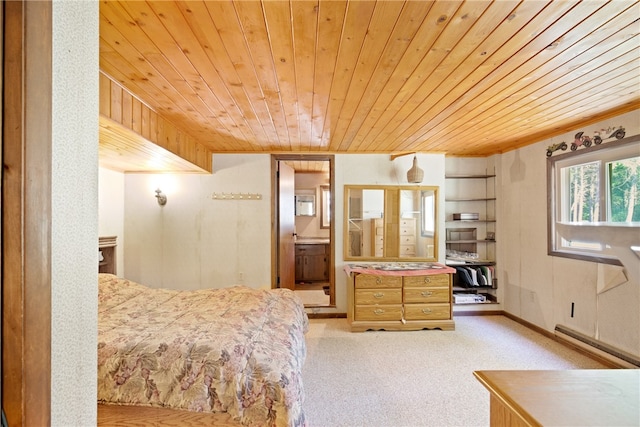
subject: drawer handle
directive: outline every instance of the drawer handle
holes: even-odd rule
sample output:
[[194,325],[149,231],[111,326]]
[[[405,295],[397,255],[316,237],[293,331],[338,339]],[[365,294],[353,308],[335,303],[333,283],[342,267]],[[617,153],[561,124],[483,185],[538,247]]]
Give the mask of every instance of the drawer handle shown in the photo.
[[373,294],[374,298],[382,298],[384,297],[384,293],[380,292],[376,292],[378,293]]
[[431,309],[425,308],[423,310],[422,308],[422,313],[426,314],[430,314],[432,311]]
[[429,283],[431,282],[431,278],[427,276],[425,277],[424,278],[424,283]]
[[385,313],[385,310],[379,308],[375,310],[372,312],[376,315],[381,315]]
[[379,277],[377,277],[376,280],[376,284],[378,284],[378,285],[382,283],[382,279]]
[[428,297],[432,295],[434,293],[431,291],[425,291],[421,292],[421,294],[423,297]]

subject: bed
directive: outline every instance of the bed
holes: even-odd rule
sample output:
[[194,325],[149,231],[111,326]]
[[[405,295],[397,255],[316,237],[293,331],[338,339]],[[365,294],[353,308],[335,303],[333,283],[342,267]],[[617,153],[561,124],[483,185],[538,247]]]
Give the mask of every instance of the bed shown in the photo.
[[262,426],[302,426],[307,424],[303,410],[304,393],[301,373],[306,353],[305,334],[308,327],[308,319],[301,301],[288,289],[261,290],[240,286],[218,289],[183,291],[150,288],[110,274],[99,274],[98,347],[98,402],[104,404],[137,405],[203,412],[226,412],[243,425]]

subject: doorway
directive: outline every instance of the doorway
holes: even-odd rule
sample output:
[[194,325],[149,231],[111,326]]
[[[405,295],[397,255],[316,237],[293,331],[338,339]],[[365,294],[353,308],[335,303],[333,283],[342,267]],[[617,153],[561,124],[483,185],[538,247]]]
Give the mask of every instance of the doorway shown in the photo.
[[272,277],[272,287],[288,288],[294,290],[308,308],[335,307],[335,287],[334,208],[334,155],[307,155],[281,154],[272,156],[272,191],[274,201],[272,211],[273,236],[272,255],[274,270]]

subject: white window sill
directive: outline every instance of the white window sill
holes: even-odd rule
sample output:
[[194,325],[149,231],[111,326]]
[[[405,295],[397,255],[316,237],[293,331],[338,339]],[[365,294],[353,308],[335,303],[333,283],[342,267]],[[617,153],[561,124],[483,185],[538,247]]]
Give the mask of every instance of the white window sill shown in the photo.
[[607,222],[556,222],[556,231],[561,237],[569,241],[587,241],[598,242],[611,248],[610,254],[618,258],[627,271],[629,278],[636,283],[640,283],[640,222],[617,223]]

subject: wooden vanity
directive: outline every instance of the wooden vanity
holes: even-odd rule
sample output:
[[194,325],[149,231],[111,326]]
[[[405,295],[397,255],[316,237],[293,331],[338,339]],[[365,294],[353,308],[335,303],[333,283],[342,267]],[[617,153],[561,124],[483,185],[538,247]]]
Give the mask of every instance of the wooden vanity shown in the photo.
[[314,282],[329,282],[329,273],[330,245],[327,239],[302,239],[295,243],[295,279],[296,283]]
[[437,263],[378,263],[376,264],[347,264],[344,269],[349,278],[347,316],[352,331],[357,332],[369,330],[411,330],[432,329],[455,330],[452,308],[452,275],[456,269]]

